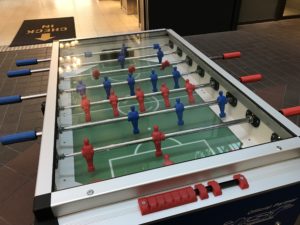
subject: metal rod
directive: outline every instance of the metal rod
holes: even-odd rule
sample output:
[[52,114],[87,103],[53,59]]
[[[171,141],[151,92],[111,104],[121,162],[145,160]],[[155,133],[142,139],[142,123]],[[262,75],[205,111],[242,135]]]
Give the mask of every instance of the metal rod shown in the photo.
[[[100,104],[109,103],[109,100],[103,100],[99,101],[91,102],[90,105],[96,105]],[[60,108],[61,110],[74,108],[81,107],[81,105],[79,104],[75,105],[67,106],[64,106]],[[161,92],[151,92],[153,93],[148,93],[144,94],[144,97],[149,97],[159,95],[161,95]],[[118,99],[119,102],[125,100],[137,99],[136,98],[136,96],[129,96],[125,97],[119,98]],[[185,88],[179,88],[177,89],[173,89],[168,92],[172,93],[176,93],[179,92],[184,91],[187,89]],[[207,87],[211,85],[210,83],[207,83],[205,84],[194,85],[197,87],[195,88]]]
[[213,125],[205,127],[196,128],[187,130],[180,131],[166,134],[165,136],[168,137],[173,137],[181,135],[193,133],[201,131],[203,131],[211,129],[225,127],[229,126],[246,122],[250,121],[249,120],[248,118],[244,118],[235,120],[231,121],[223,122],[222,123],[217,125]]
[[42,68],[40,69],[35,69],[31,70],[31,74],[32,73],[45,72],[50,70],[50,68]]
[[[126,69],[120,69],[107,71],[101,72],[101,75],[106,75],[114,73],[123,72],[127,72],[128,70],[128,68],[124,68]],[[60,78],[65,80],[75,78],[89,76],[91,76],[90,72],[89,74],[83,74],[71,76],[61,77]],[[154,65],[150,65],[137,67],[134,69],[145,69],[157,67],[161,66],[161,64],[152,64]],[[176,61],[169,64],[173,65],[183,63],[186,61],[184,60],[179,60],[181,61]]]
[[[92,89],[102,87],[105,85],[101,84],[99,85],[97,85],[87,86],[86,89]],[[152,79],[150,78],[145,78],[141,79],[135,80],[135,83],[146,82],[144,81],[149,81]],[[127,81],[121,81],[123,82],[118,82],[112,83],[112,86],[118,86],[120,85],[127,84]],[[72,88],[70,89],[60,90],[60,92],[72,92],[76,91],[76,88]],[[174,75],[166,75],[162,76],[159,76],[158,79],[164,79],[172,77]],[[193,71],[193,72],[181,74],[181,76],[183,76],[191,74],[196,72],[198,71]]]
[[38,98],[47,96],[47,93],[40,93],[42,94],[31,95],[25,96],[21,96],[21,100],[25,100],[30,99]]
[[38,59],[37,62],[46,62],[51,61],[51,58],[47,58],[43,59]]
[[[98,55],[110,53],[115,53],[120,52],[120,49],[115,50],[102,51],[96,52],[92,52],[93,55]],[[127,48],[127,51],[140,50],[144,49],[153,48],[153,45],[148,45],[150,46],[135,47]],[[76,56],[74,57],[86,56],[84,55],[86,54],[83,53],[79,54],[69,55],[69,56],[73,57]],[[165,45],[161,45],[164,46],[168,46],[167,44]]]
[[[116,122],[121,121],[125,121],[129,118],[126,116],[122,117],[110,119],[102,120],[101,121],[89,122],[82,124],[73,125],[65,127],[61,127],[58,129],[62,132],[67,130],[71,130],[78,129],[80,128],[93,126],[107,124]],[[150,116],[164,113],[171,112],[175,111],[175,108],[169,108],[171,109],[166,109],[152,112],[144,113],[139,115],[140,118]],[[209,105],[214,104],[218,103],[217,102],[216,100],[212,101],[211,101],[199,104],[185,106],[185,109],[191,109],[195,108]]]
[[[213,125],[191,129],[170,133],[165,134],[165,137],[168,138],[177,136],[182,135],[194,133],[202,131],[224,127],[226,127],[246,122],[248,122],[248,118],[241,118],[243,119],[232,120],[234,121],[223,122],[219,124],[215,125]],[[142,139],[125,142],[120,143],[116,144],[113,144],[101,147],[95,148],[94,149],[95,152],[99,152],[106,151],[116,148],[130,145],[134,144],[138,144],[151,141],[153,137],[147,137],[149,138],[144,138]],[[64,158],[77,156],[81,155],[81,152],[76,152],[78,153],[64,154],[60,155],[59,159],[64,159]]]
[[[90,65],[101,64],[111,62],[115,62],[119,59],[111,59],[109,60],[100,61],[90,62],[83,63],[80,65],[85,66]],[[136,59],[148,58],[152,57],[156,57],[158,55],[156,54],[152,54],[148,55],[138,56],[132,57],[128,57],[126,58],[127,60]],[[166,52],[165,55],[169,55],[174,53],[177,51],[173,51],[169,52]]]
[[36,132],[36,136],[42,136],[42,131],[38,131],[40,132]]

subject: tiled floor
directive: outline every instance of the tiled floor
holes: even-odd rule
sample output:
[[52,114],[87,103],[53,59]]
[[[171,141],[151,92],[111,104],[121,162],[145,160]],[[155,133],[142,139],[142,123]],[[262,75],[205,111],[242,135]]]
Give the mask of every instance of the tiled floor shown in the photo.
[[[300,82],[299,78],[300,70],[300,35],[299,30],[300,20],[288,20],[284,21],[241,26],[238,31],[186,37],[195,46],[208,55],[217,55],[224,51],[241,50],[243,58],[227,61],[217,61],[236,77],[250,73],[262,73],[265,77],[263,81],[258,84],[252,84],[248,86],[276,108],[300,104],[300,97],[298,89]],[[0,146],[0,225],[29,225],[33,223],[32,206],[32,199],[34,191],[40,140],[6,146]],[[42,48],[29,50],[5,52],[0,53],[0,96],[16,94],[27,95],[46,91],[47,81],[47,73],[37,74],[27,77],[12,79],[6,78],[5,73],[9,70],[15,68],[14,61],[18,59],[34,57],[41,58],[46,58],[50,56],[51,48]],[[40,103],[45,99],[36,99],[9,106],[0,106],[0,135],[31,129],[41,130],[43,117],[40,111]],[[293,117],[293,121],[300,125],[299,117]],[[41,68],[49,66],[45,63],[35,66]],[[41,5],[44,1],[36,1]]]
[[38,19],[62,17],[74,17],[75,23],[76,34],[78,38],[87,37],[91,37],[115,33],[139,31],[139,27],[138,20],[136,15],[127,15],[123,10],[122,12],[120,1],[88,0],[13,0],[15,1],[7,0],[0,0],[0,7],[1,11],[0,20],[0,45],[9,45],[17,32],[23,21],[23,20]]
[[[0,3],[1,12],[0,19],[0,46],[9,45],[24,19],[37,19],[74,16],[77,38],[90,37],[117,33],[138,31],[139,29],[137,17],[133,15],[127,15],[121,10],[120,1],[76,0],[17,0],[13,1],[7,0],[1,0]],[[29,225],[33,223],[32,207],[38,161],[39,149],[40,140],[6,146],[0,146],[0,225]],[[0,96],[19,94],[23,96],[46,92],[48,77],[47,72],[38,74],[34,74],[28,77],[22,77],[15,79],[8,79],[5,75],[8,70],[16,69],[14,63],[16,59],[33,58],[49,58],[51,55],[51,48],[42,48],[38,49],[16,51],[0,52]],[[43,118],[40,108],[44,98],[39,99],[30,100],[17,104],[6,106],[0,106],[0,136],[11,133],[35,129],[37,131],[42,130]],[[31,66],[30,69],[49,67],[49,63],[43,63],[36,66]],[[0,49],[11,50],[6,48],[0,48]]]
[[[39,152],[39,148],[40,140],[4,146],[0,145],[0,225],[15,225],[20,224],[29,225],[33,223],[32,204],[32,198],[34,194]],[[51,52],[51,48],[44,48],[24,51],[0,52],[0,96],[13,95],[18,94],[27,95],[46,92],[48,79],[48,73],[43,73],[15,79],[10,79],[5,76],[6,72],[11,69],[15,69],[14,62],[17,58],[37,57],[46,58],[50,56]],[[22,102],[23,103],[4,106],[0,106],[0,135],[35,129],[41,131],[43,122],[43,116],[40,109],[40,104],[45,99],[41,98]],[[38,66],[47,67],[49,63],[45,63]]]
[[[241,25],[237,31],[198,35],[186,37],[187,40],[209,56],[217,55],[223,52],[237,51],[241,51],[242,55],[241,59],[227,60],[219,60],[216,62],[237,78],[245,75],[259,73],[263,74],[263,81],[246,85],[271,105],[275,108],[278,109],[300,105],[300,95],[299,91],[300,83],[300,19],[292,19],[273,22],[260,23],[253,25]],[[295,123],[300,127],[300,116],[289,117]]]

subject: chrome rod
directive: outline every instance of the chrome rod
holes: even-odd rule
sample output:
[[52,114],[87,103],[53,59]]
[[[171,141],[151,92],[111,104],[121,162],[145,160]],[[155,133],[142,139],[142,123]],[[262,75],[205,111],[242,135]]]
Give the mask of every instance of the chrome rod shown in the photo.
[[43,68],[39,69],[35,69],[31,70],[31,73],[36,73],[49,71],[51,69],[47,68]]
[[[105,86],[102,84],[98,85],[87,86],[86,89],[90,89],[99,88]],[[127,84],[127,81],[121,81],[123,82],[119,82],[111,83],[112,87],[115,86],[126,84]],[[145,82],[145,81],[149,81],[152,79],[150,78],[145,78],[141,79],[135,80],[136,83]],[[72,89],[68,89],[60,90],[60,92],[72,92],[76,91],[76,88],[70,88]],[[163,79],[170,78],[174,75],[166,75],[162,76],[159,76],[158,79]],[[198,71],[192,71],[194,72],[186,73],[181,74],[181,76],[189,75],[193,73],[195,73]]]
[[[189,134],[212,129],[220,128],[243,123],[248,122],[248,118],[241,118],[243,119],[239,119],[231,121],[226,122],[222,122],[219,124],[196,128],[170,133],[165,134],[165,137],[168,138],[182,135]],[[138,144],[148,142],[152,140],[152,136],[147,138],[142,138],[142,139],[125,142],[120,143],[116,144],[113,144],[101,147],[95,148],[94,149],[95,152],[99,152],[108,151],[115,148],[126,146],[134,144]],[[77,152],[75,153],[67,154],[63,154],[58,158],[63,159],[68,157],[72,157],[81,155],[81,152]]]
[[42,136],[42,131],[38,131],[40,132],[36,132],[36,136]]
[[21,100],[25,100],[30,99],[38,98],[47,96],[47,93],[43,93],[39,94],[25,96],[21,96]]
[[[119,59],[111,59],[109,60],[100,61],[90,62],[83,63],[80,65],[84,66],[89,65],[101,64],[111,62],[115,62]],[[149,55],[138,56],[132,57],[127,57],[126,60],[137,59],[141,59],[146,58],[155,57],[158,55],[156,54],[151,54]],[[166,52],[165,55],[169,55],[174,53],[177,51],[173,51],[169,52]]]
[[[120,52],[121,48],[120,46],[120,49],[114,50],[102,51],[96,52],[92,52],[92,55],[98,55],[110,53],[116,53]],[[127,48],[127,51],[140,50],[144,49],[153,48],[153,45],[148,45],[150,46],[135,47]],[[85,53],[80,53],[82,54],[76,54],[70,55],[68,56],[74,57],[74,56],[76,57],[85,56]],[[165,45],[161,45],[164,46],[168,46],[167,44]]]
[[[87,127],[93,126],[107,124],[121,121],[125,121],[129,118],[126,116],[122,117],[110,119],[102,120],[101,121],[89,122],[81,124],[73,125],[65,127],[61,127],[58,129],[62,132],[64,131],[77,129]],[[171,112],[175,111],[175,108],[169,108],[171,109],[166,109],[152,112],[144,113],[139,115],[140,118],[150,116],[164,113]],[[218,101],[213,100],[215,101],[211,101],[199,104],[185,106],[185,109],[191,109],[195,108],[209,105],[218,103],[216,102]]]
[[51,61],[51,58],[47,58],[43,59],[38,59],[37,62],[46,62]]
[[182,135],[193,133],[201,131],[203,131],[215,128],[220,128],[233,125],[242,123],[247,122],[250,120],[247,118],[241,118],[243,119],[239,119],[231,121],[223,122],[219,124],[210,126],[197,128],[186,130],[170,133],[169,133],[164,136],[169,137],[173,137],[177,136]]
[[[107,103],[109,103],[109,100],[103,100],[99,101],[91,102],[90,105],[97,105]],[[81,105],[79,104],[75,105],[67,106],[63,106],[60,108],[61,110],[74,108],[81,107]],[[136,99],[136,96],[128,96],[126,97],[118,98],[119,103],[121,101],[127,100]],[[153,97],[151,96],[161,95],[161,92],[157,91],[159,92],[155,92],[149,93],[144,94],[144,97]],[[173,89],[168,92],[170,93],[174,93],[181,92],[187,90],[184,88],[180,88],[176,89]],[[205,84],[195,85],[196,88],[199,88],[211,86],[210,82]]]
[[[124,68],[126,69],[120,69],[112,70],[108,71],[100,72],[102,76],[105,75],[121,72],[128,72],[128,68]],[[91,76],[91,73],[87,74],[83,74],[77,75],[72,76],[60,77],[61,79],[66,80],[74,78],[82,77]],[[145,69],[157,67],[161,66],[161,64],[152,64],[154,65],[149,65],[145,66],[135,67],[135,69]],[[184,61],[186,60],[179,60],[181,61],[170,62],[171,65],[175,65],[186,62]]]

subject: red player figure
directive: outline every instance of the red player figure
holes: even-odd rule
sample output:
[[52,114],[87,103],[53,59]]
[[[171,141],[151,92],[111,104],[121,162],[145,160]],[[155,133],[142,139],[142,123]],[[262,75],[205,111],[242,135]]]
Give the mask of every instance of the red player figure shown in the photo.
[[163,164],[164,166],[168,166],[174,164],[174,162],[169,159],[169,155],[168,154],[164,154],[164,160]]
[[94,79],[98,80],[100,76],[100,71],[98,69],[94,69],[92,72],[92,77],[93,75]]
[[159,127],[156,125],[153,126],[152,138],[155,145],[156,151],[155,156],[156,154],[156,157],[162,156],[161,143],[161,141],[165,140],[165,134],[163,132],[159,131]]
[[165,107],[168,108],[170,107],[169,94],[169,90],[165,83],[162,83],[160,90],[163,98],[164,99]]
[[133,65],[132,65],[128,67],[128,73],[133,74],[136,70],[135,66]]
[[116,96],[114,92],[112,89],[109,97],[109,100],[113,110],[114,117],[118,117],[119,116],[118,105],[118,99],[117,94]]
[[188,96],[189,102],[190,104],[194,104],[195,103],[195,99],[193,95],[193,91],[194,92],[196,88],[195,85],[191,84],[189,81],[189,80],[188,78],[185,82],[185,86]]
[[144,98],[144,93],[140,87],[137,87],[136,90],[135,95],[136,93],[136,98],[139,104],[139,108],[140,112],[145,112],[146,110],[145,111]]
[[85,120],[86,122],[90,122],[91,121],[90,106],[90,100],[84,95],[83,97],[82,95],[81,106],[81,107],[85,113]]
[[83,156],[86,160],[88,167],[88,172],[92,172],[96,170],[95,169],[93,162],[94,151],[93,146],[89,143],[89,139],[88,138],[84,138],[84,146],[82,147],[81,152]]
[[166,69],[165,68],[170,66],[170,62],[167,60],[165,60],[165,61],[161,63],[161,65],[160,69],[162,70]]

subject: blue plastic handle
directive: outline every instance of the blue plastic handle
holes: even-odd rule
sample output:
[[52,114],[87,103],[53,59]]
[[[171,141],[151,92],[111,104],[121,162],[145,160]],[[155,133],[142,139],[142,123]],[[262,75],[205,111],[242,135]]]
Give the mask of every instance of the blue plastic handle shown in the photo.
[[22,100],[20,95],[13,95],[15,96],[10,96],[0,97],[0,105],[15,103],[21,102]]
[[31,70],[29,69],[20,69],[22,70],[18,70],[8,71],[7,74],[8,77],[15,77],[22,76],[31,75]]
[[38,59],[34,58],[32,58],[30,59],[16,60],[16,65],[18,66],[22,66],[31,65],[38,64]]
[[3,145],[11,144],[15,143],[28,141],[33,140],[34,140],[38,137],[37,136],[35,131],[25,131],[27,132],[22,132],[8,135],[0,137],[0,141],[2,144]]

